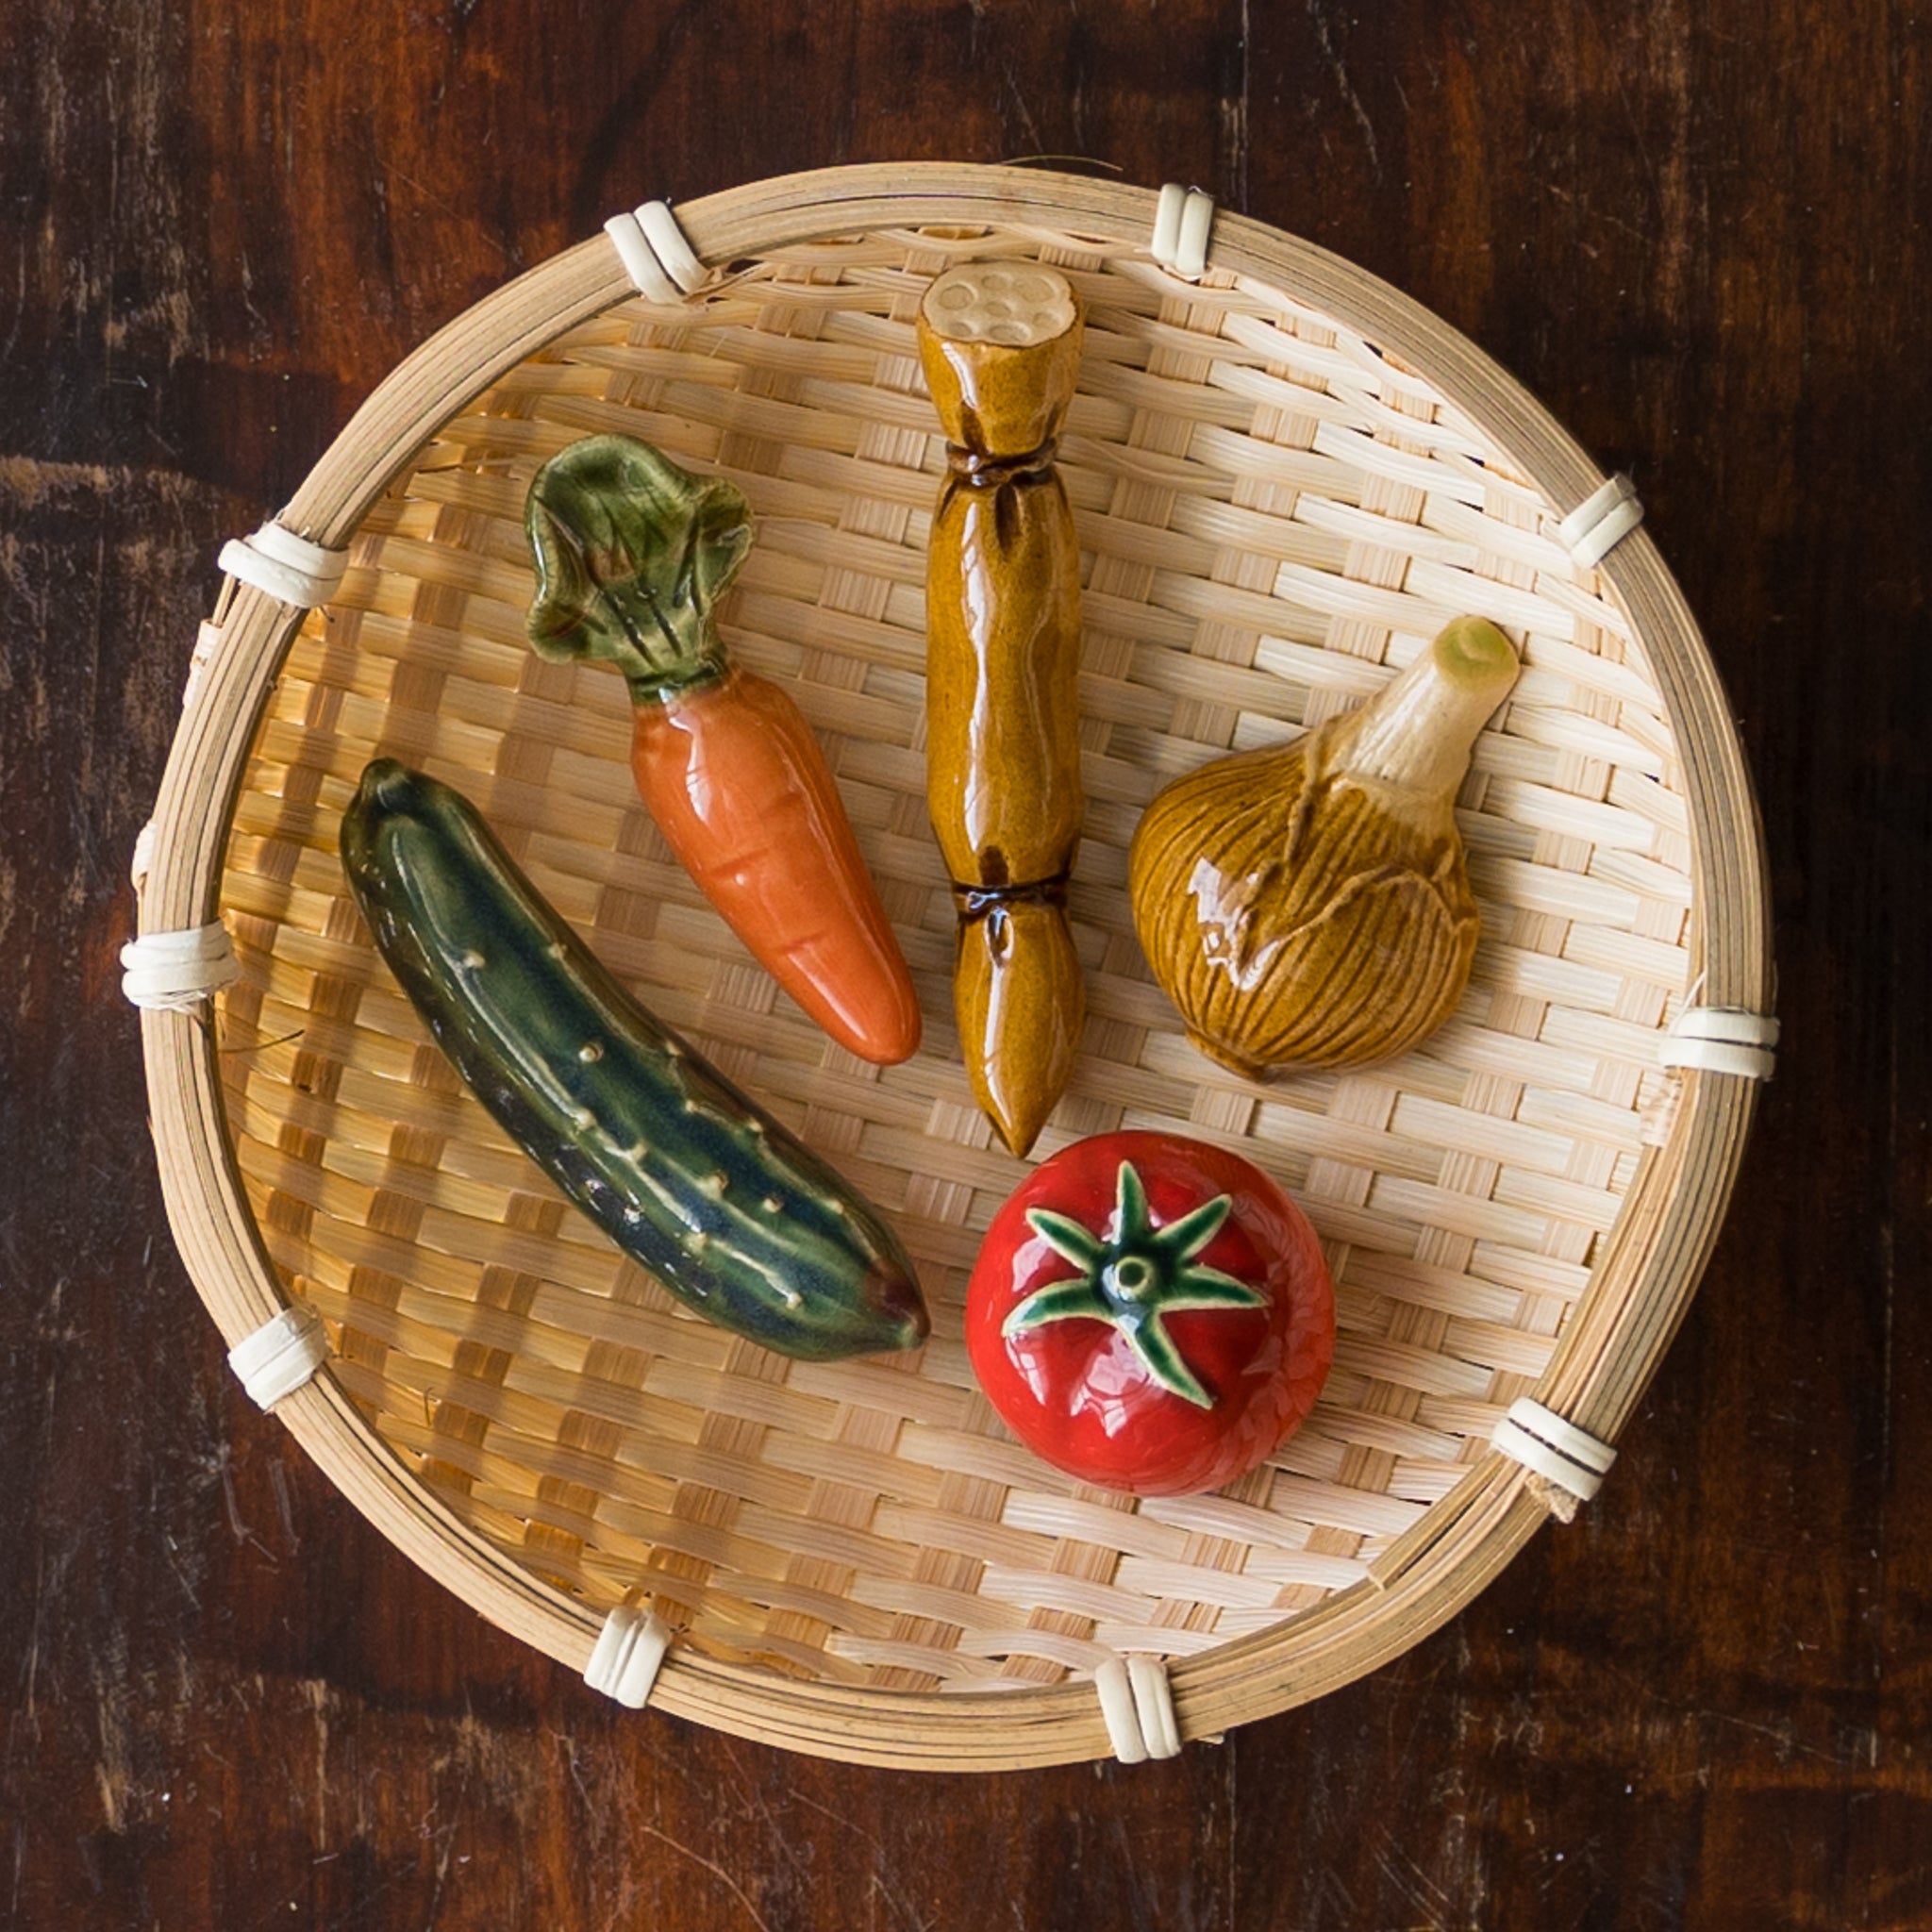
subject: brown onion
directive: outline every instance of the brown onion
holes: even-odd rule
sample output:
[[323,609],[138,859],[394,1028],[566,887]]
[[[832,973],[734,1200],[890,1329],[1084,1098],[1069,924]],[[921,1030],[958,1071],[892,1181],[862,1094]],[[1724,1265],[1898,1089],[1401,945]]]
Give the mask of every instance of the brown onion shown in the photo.
[[1137,931],[1155,974],[1204,1052],[1250,1076],[1279,1066],[1342,1067],[1377,1061],[1414,1047],[1445,1021],[1465,990],[1479,927],[1452,806],[1478,733],[1517,678],[1516,649],[1491,623],[1468,616],[1452,622],[1416,661],[1360,709],[1323,724],[1291,745],[1222,758],[1164,788],[1145,812],[1131,847],[1129,883]]

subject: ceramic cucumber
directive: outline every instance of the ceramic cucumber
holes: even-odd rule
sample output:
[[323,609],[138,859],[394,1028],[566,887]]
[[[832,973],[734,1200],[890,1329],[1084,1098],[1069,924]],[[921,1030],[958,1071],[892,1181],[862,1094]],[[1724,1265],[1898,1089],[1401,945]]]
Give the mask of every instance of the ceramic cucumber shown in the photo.
[[341,830],[344,871],[381,953],[444,1053],[494,1117],[579,1208],[671,1291],[717,1324],[792,1357],[821,1359],[914,1346],[927,1333],[928,1320],[909,1260],[880,1215],[793,1135],[746,1097],[623,989],[539,893],[458,792],[391,759],[369,764]]

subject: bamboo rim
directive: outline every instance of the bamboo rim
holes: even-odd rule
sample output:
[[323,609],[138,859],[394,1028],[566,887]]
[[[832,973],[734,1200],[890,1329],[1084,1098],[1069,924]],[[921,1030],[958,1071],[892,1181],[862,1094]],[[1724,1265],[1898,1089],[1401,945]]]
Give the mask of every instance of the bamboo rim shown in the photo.
[[[1400,1654],[1467,1604],[1520,1549],[1548,1511],[1540,1484],[1491,1451],[1377,1557],[1368,1577],[1287,1622],[1174,1660],[1169,1671],[1183,1736],[1204,1737],[1325,1693]],[[1756,1105],[1751,1082],[1687,1072],[1662,1144],[1648,1150],[1538,1390],[1537,1398],[1605,1441],[1618,1437],[1681,1320],[1720,1227]],[[993,1769],[1106,1756],[1110,1746],[1091,1686],[1078,1679],[1024,1691],[927,1693],[796,1680],[758,1667],[679,1648],[658,1681],[658,1706],[716,1727],[830,1757],[930,1769]],[[1675,743],[1690,823],[1691,970],[1704,1006],[1762,1012],[1772,1006],[1773,979],[1761,834],[1729,708],[1690,610],[1641,528],[1596,567],[1640,638]],[[634,293],[611,243],[601,237],[566,251],[486,299],[424,344],[375,391],[297,491],[280,521],[327,547],[342,547],[411,458],[457,413],[528,356]],[[762,182],[681,206],[677,217],[700,259],[714,266],[873,229],[1049,227],[1126,249],[1145,245],[1155,197],[1144,190],[1024,170],[916,164],[833,170]],[[161,787],[140,913],[142,933],[180,930],[217,917],[226,838],[255,733],[303,616],[245,585],[228,585],[217,613],[218,641],[181,719]],[[1245,218],[1222,213],[1213,228],[1212,268],[1277,291],[1361,335],[1426,379],[1561,510],[1582,501],[1601,480],[1592,463],[1522,389],[1427,311],[1337,258]],[[330,1375],[319,1375],[276,1410],[334,1485],[411,1559],[507,1631],[582,1672],[599,1631],[596,1613],[540,1581],[417,1482]],[[172,1228],[197,1290],[231,1346],[285,1305],[238,1168],[212,1035],[192,1015],[149,1011],[142,1022],[153,1124]]]

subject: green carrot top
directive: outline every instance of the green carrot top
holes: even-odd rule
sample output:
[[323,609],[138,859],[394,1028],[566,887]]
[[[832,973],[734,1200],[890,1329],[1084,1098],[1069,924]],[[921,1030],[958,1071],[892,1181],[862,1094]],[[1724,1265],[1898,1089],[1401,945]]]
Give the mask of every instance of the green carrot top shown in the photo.
[[721,479],[694,477],[647,443],[626,436],[608,433],[575,441],[544,464],[532,481],[526,503],[526,527],[535,556],[539,591],[527,617],[527,639],[540,656],[556,660],[602,658],[625,674],[636,703],[656,699],[724,673],[724,647],[715,628],[714,606],[748,556],[753,534],[748,504],[740,490]]

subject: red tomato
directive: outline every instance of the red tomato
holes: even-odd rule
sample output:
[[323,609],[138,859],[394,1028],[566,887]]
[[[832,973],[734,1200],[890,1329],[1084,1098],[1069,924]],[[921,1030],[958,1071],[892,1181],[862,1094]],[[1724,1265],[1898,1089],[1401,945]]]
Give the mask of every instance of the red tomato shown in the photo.
[[1088,1483],[1146,1495],[1185,1494],[1219,1488],[1265,1459],[1311,1409],[1329,1370],[1335,1339],[1332,1284],[1309,1222],[1275,1183],[1245,1159],[1208,1144],[1162,1132],[1123,1132],[1083,1140],[1042,1163],[1000,1209],[986,1236],[969,1287],[965,1336],[980,1385],[1008,1425],[1042,1459]]

